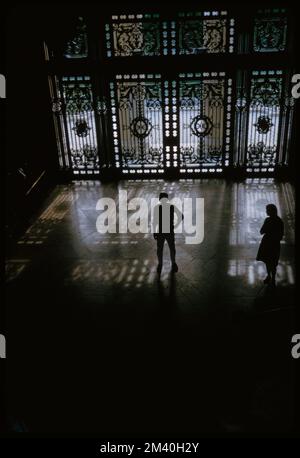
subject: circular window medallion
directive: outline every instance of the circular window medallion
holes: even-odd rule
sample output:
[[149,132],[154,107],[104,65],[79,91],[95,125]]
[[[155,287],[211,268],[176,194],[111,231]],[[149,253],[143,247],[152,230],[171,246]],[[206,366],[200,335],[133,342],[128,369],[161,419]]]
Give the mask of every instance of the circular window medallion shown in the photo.
[[261,116],[259,117],[258,117],[257,121],[254,125],[259,133],[262,134],[267,134],[272,126],[273,126],[273,124],[268,116]]
[[199,137],[201,136],[205,136],[209,134],[213,126],[213,125],[210,119],[206,116],[197,115],[199,116],[194,117],[190,126],[191,129],[193,134]]
[[90,128],[85,120],[81,119],[76,121],[75,127],[73,127],[73,130],[75,130],[77,136],[81,137],[85,137],[88,135]]
[[152,125],[148,119],[143,117],[138,117],[134,119],[133,120],[130,125],[130,129],[133,135],[139,138],[143,138],[147,137],[150,133],[152,129]]

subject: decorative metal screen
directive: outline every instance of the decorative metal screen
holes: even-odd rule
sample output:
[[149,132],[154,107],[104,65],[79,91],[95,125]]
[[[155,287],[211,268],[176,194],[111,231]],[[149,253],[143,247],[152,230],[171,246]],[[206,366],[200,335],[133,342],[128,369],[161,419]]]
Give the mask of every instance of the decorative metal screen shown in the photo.
[[285,9],[273,9],[272,11],[268,10],[260,10],[259,15],[254,22],[253,50],[257,52],[277,52],[286,50],[287,30],[287,19],[285,15],[286,13]]
[[95,118],[93,96],[91,81],[89,76],[70,76],[68,77],[63,77],[60,82],[56,78],[56,92],[58,97],[53,99],[52,109],[55,117],[56,134],[60,141],[60,159],[61,165],[65,168],[72,169],[74,174],[86,174],[99,173],[99,161]]
[[245,166],[248,173],[259,173],[274,172],[276,166],[286,165],[288,161],[291,138],[291,129],[293,118],[294,101],[290,93],[289,83],[290,77],[288,73],[284,75],[281,70],[260,71],[244,72],[238,72],[237,79],[237,90],[234,139],[233,162],[235,166]]
[[[249,24],[243,23],[244,15],[237,7],[226,11],[207,11],[181,12],[165,8],[161,13],[119,14],[103,18],[101,36],[98,43],[92,43],[93,37],[100,29],[90,16],[86,15],[87,22],[80,16],[74,26],[65,47],[58,47],[60,56],[45,44],[45,55],[51,74],[70,75],[93,75],[93,85],[90,76],[49,77],[60,166],[78,175],[105,173],[118,176],[122,173],[133,177],[165,174],[170,177],[201,173],[210,174],[238,170],[249,175],[273,173],[278,165],[287,166],[289,147],[292,136],[293,102],[290,93],[290,76],[288,68],[288,12],[284,9],[249,9]],[[270,61],[265,65],[258,54],[264,52],[264,59],[272,59],[269,53],[282,52],[284,73],[280,70],[271,70]],[[96,57],[102,63],[104,51],[106,65],[96,66]],[[87,35],[87,24],[94,29],[92,36]],[[63,48],[65,59],[54,60],[62,55]],[[91,47],[93,55],[89,55],[88,43]],[[239,31],[235,37],[235,24]],[[104,50],[100,47],[104,39]]]
[[265,171],[273,171],[277,159],[281,113],[282,87],[282,71],[253,71],[250,84],[250,97],[248,118],[247,151],[247,171],[253,170],[258,171],[262,169]]
[[160,23],[159,18],[159,14],[134,14],[128,15],[112,16],[112,23],[105,26],[107,57],[113,57],[146,56],[157,56],[162,53],[161,49],[168,44],[166,42],[167,33],[166,28],[166,23]]
[[88,48],[87,27],[85,22],[82,17],[78,17],[78,19],[74,29],[73,35],[67,43],[64,53],[64,57],[69,58],[75,59],[82,58],[86,58],[88,55]]
[[128,169],[132,172],[140,173],[143,171],[162,172],[164,163],[163,156],[164,135],[163,127],[162,86],[160,74],[154,75],[116,75],[116,81],[110,83],[111,93],[111,103],[113,130],[115,159],[117,168],[121,167],[128,174]]
[[207,53],[218,53],[233,52],[234,34],[234,19],[227,19],[227,11],[222,11],[220,12],[216,11],[208,12],[184,13],[179,13],[180,18],[178,22],[178,53],[185,55]]
[[179,84],[179,102],[180,148],[180,164],[181,172],[189,172],[212,171],[221,172],[224,165],[228,165],[231,107],[231,80],[226,80],[224,72],[212,73],[181,74]]

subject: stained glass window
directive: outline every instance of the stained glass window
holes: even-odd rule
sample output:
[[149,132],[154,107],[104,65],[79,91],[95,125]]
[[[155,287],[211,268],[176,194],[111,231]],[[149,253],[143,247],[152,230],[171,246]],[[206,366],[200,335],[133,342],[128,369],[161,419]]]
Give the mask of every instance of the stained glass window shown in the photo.
[[188,170],[206,171],[211,170],[221,171],[224,164],[228,166],[228,161],[225,161],[228,155],[229,143],[226,136],[230,134],[230,128],[231,92],[231,80],[226,81],[224,72],[216,73],[211,73],[180,75],[179,90],[179,113],[180,135],[180,165],[182,173]]
[[110,57],[149,56],[157,56],[161,54],[161,27],[158,14],[137,14],[135,15],[128,15],[112,16],[112,23],[105,26],[106,38],[107,56]]
[[[99,69],[89,60],[94,73],[93,86],[90,76],[49,77],[54,81],[51,92],[55,122],[55,132],[59,146],[59,160],[62,168],[72,169],[75,174],[100,173],[98,144],[104,153],[100,158],[101,164],[128,175],[178,174],[219,173],[232,166],[248,173],[273,173],[277,165],[286,165],[292,130],[293,108],[287,89],[289,75],[278,69],[265,70],[255,53],[281,52],[287,50],[287,11],[283,9],[262,9],[249,16],[249,24],[240,23],[238,33],[235,38],[235,22],[242,19],[239,10],[177,12],[120,14],[111,16],[104,22],[104,49],[93,45],[93,54],[104,52],[112,64]],[[87,26],[83,17],[79,17],[66,44],[60,74],[73,76],[74,59],[88,58]],[[248,67],[249,62],[232,55],[225,58],[227,53],[250,54],[253,67]],[[157,66],[142,73],[142,60],[147,57]],[[87,60],[76,63],[76,74],[85,75]],[[130,58],[132,64],[129,75],[121,63],[122,58]],[[45,46],[45,53],[50,68],[52,55]],[[226,72],[221,70],[226,59]]]
[[56,118],[57,134],[60,137],[63,154],[61,153],[61,161],[67,168],[71,168],[74,174],[90,174],[99,173],[99,161],[93,97],[91,81],[89,76],[70,76],[62,78],[60,82],[56,78],[56,90],[58,95],[58,99],[54,99],[52,105],[52,109]]
[[247,166],[248,170],[253,169],[258,171],[264,168],[264,171],[273,170],[276,163],[278,148],[281,107],[282,87],[282,71],[253,71],[251,79],[250,98],[248,121],[247,156]]
[[162,91],[160,75],[117,75],[115,82],[111,82],[111,103],[115,157],[117,168],[131,169],[137,171],[142,169],[153,170],[156,172],[163,167],[163,144]]
[[234,38],[234,19],[227,19],[227,11],[222,11],[220,12],[216,11],[208,12],[184,13],[179,13],[178,30],[178,50],[179,54],[189,55],[190,54],[215,53],[233,52]]
[[64,57],[69,58],[75,59],[86,58],[88,55],[88,48],[87,27],[85,22],[82,17],[78,17],[73,33],[72,37],[68,41],[64,53]]
[[277,52],[286,50],[287,30],[287,18],[285,15],[285,10],[273,9],[275,10],[260,10],[259,15],[254,22],[254,30],[253,47],[255,52]]

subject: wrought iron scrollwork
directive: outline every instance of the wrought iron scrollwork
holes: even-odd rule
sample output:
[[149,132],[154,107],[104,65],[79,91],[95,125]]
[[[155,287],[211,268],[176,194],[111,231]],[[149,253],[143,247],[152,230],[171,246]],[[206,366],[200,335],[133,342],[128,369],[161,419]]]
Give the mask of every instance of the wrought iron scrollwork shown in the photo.
[[191,146],[189,147],[181,147],[180,152],[181,164],[186,167],[193,165],[208,166],[212,165],[215,166],[222,166],[222,148],[209,147],[204,151],[199,147],[195,147]]
[[282,107],[282,76],[276,75],[274,71],[269,72],[254,72],[251,80],[248,120],[247,157],[247,166],[259,170],[263,168],[274,167],[276,160],[279,142],[279,126]]
[[96,106],[96,110],[98,114],[99,115],[108,113],[107,112],[107,102],[105,97],[100,98],[98,97],[97,96]]
[[197,166],[204,167],[216,167],[222,165],[223,138],[224,94],[225,94],[224,79],[187,79],[180,82],[180,124],[181,128],[180,151],[181,164],[185,167]]
[[281,79],[277,78],[256,78],[251,87],[251,105],[264,106],[280,106],[281,90]]
[[190,128],[193,134],[199,137],[208,135],[213,127],[213,124],[211,120],[208,116],[203,115],[199,115],[195,117],[194,117],[190,125]]
[[248,166],[258,167],[263,165],[267,166],[275,166],[276,151],[277,151],[276,145],[268,146],[263,142],[259,142],[255,144],[250,144],[248,147]]
[[63,102],[61,98],[60,98],[57,97],[52,99],[52,111],[54,114],[58,114],[61,113],[62,109]]
[[222,82],[217,80],[211,81],[205,81],[205,84],[199,84],[199,81],[191,81],[181,82],[181,90],[180,107],[188,109],[195,107],[201,101],[206,100],[210,107],[217,107],[223,105],[224,91],[224,87]]
[[74,35],[67,43],[64,54],[64,57],[69,58],[83,58],[87,57],[88,53],[88,49],[87,28],[86,23],[82,17],[78,17],[77,23],[75,27]]
[[132,23],[121,23],[113,24],[114,50],[115,56],[132,56],[136,55],[149,56],[160,55],[160,32],[159,23],[152,23],[146,22],[142,23],[138,22]]
[[226,19],[204,19],[202,20],[193,20],[181,21],[179,24],[179,44],[180,54],[189,54],[212,53],[222,53],[226,51]]
[[88,125],[86,121],[86,120],[81,118],[81,119],[76,120],[75,125],[75,126],[71,129],[75,131],[77,136],[80,137],[87,137],[88,134],[91,129]]
[[123,81],[117,83],[117,104],[119,117],[120,139],[123,163],[123,166],[130,167],[142,166],[147,167],[163,167],[163,141],[162,108],[161,99],[162,101],[161,83],[156,81]]
[[134,136],[135,136],[142,139],[143,138],[147,137],[150,133],[153,127],[151,123],[147,118],[141,116],[137,116],[139,117],[134,118],[130,124],[130,130]]
[[66,132],[70,149],[70,158],[73,171],[79,173],[84,173],[88,171],[97,171],[99,167],[99,163],[95,120],[94,103],[91,82],[89,77],[64,77],[62,81],[62,89],[63,115],[65,119]]
[[66,109],[67,113],[73,114],[82,112],[87,111],[92,111],[93,107],[91,87],[90,85],[80,84],[71,84],[69,85],[64,85],[65,95]]
[[256,128],[259,133],[262,134],[267,134],[273,125],[274,125],[269,117],[270,116],[259,116],[255,124],[253,124]]
[[254,50],[257,52],[273,52],[284,51],[286,47],[287,20],[286,18],[285,18],[262,18],[255,20],[254,33]]

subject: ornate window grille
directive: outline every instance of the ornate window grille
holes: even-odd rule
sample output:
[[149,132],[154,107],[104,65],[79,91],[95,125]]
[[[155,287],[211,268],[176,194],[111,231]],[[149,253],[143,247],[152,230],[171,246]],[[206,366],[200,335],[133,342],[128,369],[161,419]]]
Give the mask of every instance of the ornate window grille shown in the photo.
[[111,23],[105,25],[106,44],[107,52],[107,57],[153,56],[158,56],[162,54],[162,48],[166,47],[167,41],[166,23],[161,23],[159,19],[159,14],[132,14],[128,15],[116,15],[112,16]]
[[192,173],[199,172],[221,172],[225,166],[229,166],[229,160],[231,116],[232,80],[227,78],[224,72],[204,72],[193,74],[181,74],[179,82],[179,136],[180,172],[184,173],[188,172]]
[[206,53],[211,54],[224,53],[228,52],[232,53],[234,50],[234,18],[229,19],[227,11],[205,11],[201,12],[179,13],[178,28],[178,37],[177,42],[178,54],[183,55],[193,55]]
[[51,80],[52,93],[58,96],[52,100],[52,109],[54,116],[56,134],[60,145],[59,156],[61,168],[72,169],[74,175],[79,175],[99,174],[99,158],[94,106],[94,98],[90,76],[67,76],[69,77],[55,78]]
[[68,41],[65,48],[64,53],[64,57],[74,59],[88,58],[88,42],[87,27],[85,21],[83,17],[78,17],[74,30],[73,35]]
[[162,173],[164,166],[164,156],[163,152],[164,142],[163,110],[162,97],[162,83],[160,74],[137,74],[135,75],[117,75],[114,82],[110,82],[111,100],[111,108],[115,162],[116,168],[120,168],[126,173]]
[[257,16],[254,21],[253,48],[255,52],[278,52],[286,50],[287,38],[287,24],[286,9],[266,9],[264,10],[259,10]]
[[[63,67],[53,67],[52,73],[63,75],[49,78],[60,166],[78,175],[100,174],[101,166],[111,168],[118,174],[151,176],[164,173],[195,175],[199,173],[218,174],[231,167],[239,168],[249,174],[273,174],[277,166],[287,165],[289,160],[288,152],[292,133],[293,101],[289,95],[289,72],[287,63],[280,69],[264,70],[257,53],[279,53],[283,57],[287,57],[288,37],[288,17],[286,9],[261,9],[251,17],[244,31],[240,26],[236,37],[235,29],[240,18],[232,11],[208,11],[130,14],[114,15],[103,19],[104,44],[100,50],[106,66],[96,67],[94,59],[100,48],[90,40],[95,33],[88,37],[85,19],[81,15],[63,52],[65,59],[58,64]],[[247,70],[238,60],[239,54],[250,54],[255,70]],[[53,63],[46,45],[45,54],[50,68]],[[88,42],[92,47],[93,60],[90,56]],[[133,64],[128,74],[126,64]]]
[[[287,164],[290,139],[290,127],[292,122],[293,110],[293,102],[288,92],[289,85],[284,83],[288,75],[285,78],[282,70],[261,70],[257,71],[252,71],[248,78],[240,79],[237,89],[235,135],[236,165],[245,166],[248,173],[259,173],[274,172],[276,166]],[[248,83],[248,89],[245,87]]]

